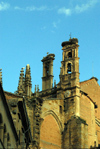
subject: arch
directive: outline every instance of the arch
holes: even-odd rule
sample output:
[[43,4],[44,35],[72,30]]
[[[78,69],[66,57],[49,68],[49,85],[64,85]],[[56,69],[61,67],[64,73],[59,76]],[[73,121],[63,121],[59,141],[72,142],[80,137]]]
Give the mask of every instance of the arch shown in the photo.
[[57,116],[56,115],[53,111],[47,111],[44,115],[44,119],[41,125],[40,132],[40,147],[43,148],[50,148],[57,149],[61,149],[61,131],[59,127],[57,120],[58,121],[57,119],[56,121]]
[[[46,112],[45,112],[42,117],[43,119],[48,115],[52,115],[55,119],[59,127],[61,134],[63,130],[62,124],[57,115],[54,111],[50,110]],[[43,122],[43,121],[42,120],[42,122]],[[41,122],[41,124],[42,124],[42,123]]]
[[72,58],[72,52],[69,52],[68,54],[68,58]]

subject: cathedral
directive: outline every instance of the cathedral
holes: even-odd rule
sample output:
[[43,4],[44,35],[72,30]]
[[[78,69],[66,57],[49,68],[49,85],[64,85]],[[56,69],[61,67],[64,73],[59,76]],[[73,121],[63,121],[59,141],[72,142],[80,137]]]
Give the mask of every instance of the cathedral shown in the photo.
[[32,92],[31,73],[30,65],[27,63],[25,74],[23,68],[21,69],[17,91],[14,93],[10,93],[6,91],[3,91],[2,84],[2,75],[0,71],[0,135],[0,148],[14,148],[18,149],[22,148],[31,149],[87,149],[91,148],[95,149],[100,147],[100,87],[97,80],[96,76],[82,82],[80,82],[79,77],[79,60],[78,53],[79,47],[77,38],[70,38],[69,41],[62,42],[62,58],[59,76],[60,80],[57,84],[53,79],[53,62],[55,58],[55,54],[48,54],[41,60],[43,64],[42,89],[42,91],[39,91],[39,87],[35,85],[35,89],[34,93]]

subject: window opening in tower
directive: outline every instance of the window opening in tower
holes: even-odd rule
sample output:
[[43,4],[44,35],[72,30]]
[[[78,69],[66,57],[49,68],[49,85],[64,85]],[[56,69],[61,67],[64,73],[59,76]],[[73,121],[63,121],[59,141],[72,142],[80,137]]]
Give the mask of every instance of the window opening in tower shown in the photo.
[[67,69],[67,73],[71,73],[71,63],[68,63]]
[[72,52],[69,52],[68,54],[68,58],[72,58]]
[[47,63],[46,66],[46,76],[49,76],[49,63]]

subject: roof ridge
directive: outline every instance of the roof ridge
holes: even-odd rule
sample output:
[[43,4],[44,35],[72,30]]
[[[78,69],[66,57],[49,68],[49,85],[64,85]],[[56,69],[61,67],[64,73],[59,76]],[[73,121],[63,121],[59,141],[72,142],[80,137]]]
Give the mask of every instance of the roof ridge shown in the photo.
[[92,81],[90,80],[95,79],[97,81],[99,80],[95,77],[91,77],[90,79],[80,82],[80,84],[85,82]]
[[18,97],[22,97],[22,96],[12,93],[13,92],[4,91],[4,93],[11,95]]

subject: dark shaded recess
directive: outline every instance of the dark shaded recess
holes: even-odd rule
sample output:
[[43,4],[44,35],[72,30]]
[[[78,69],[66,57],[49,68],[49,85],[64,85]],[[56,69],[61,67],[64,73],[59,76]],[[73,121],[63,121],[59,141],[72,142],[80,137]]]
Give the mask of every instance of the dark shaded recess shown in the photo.
[[62,42],[61,46],[63,47],[67,45],[70,45],[78,43],[78,39],[76,38],[72,38],[74,39],[70,39],[69,41]]

